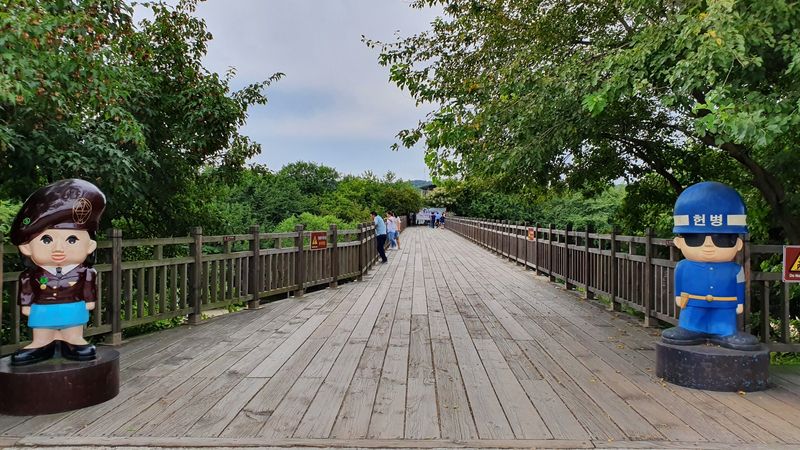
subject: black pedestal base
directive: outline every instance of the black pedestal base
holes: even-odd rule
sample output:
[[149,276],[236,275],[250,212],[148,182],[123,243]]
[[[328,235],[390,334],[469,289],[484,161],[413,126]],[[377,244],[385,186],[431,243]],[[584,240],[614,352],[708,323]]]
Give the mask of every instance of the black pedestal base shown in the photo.
[[113,398],[119,393],[119,353],[111,348],[98,347],[96,360],[81,362],[56,358],[26,366],[10,366],[11,356],[0,359],[0,414],[15,415],[35,415],[60,413],[98,404]]
[[740,351],[709,345],[680,346],[656,342],[656,375],[670,383],[691,388],[707,390],[733,392],[742,391],[749,392],[768,389],[769,352],[764,345],[759,351]]

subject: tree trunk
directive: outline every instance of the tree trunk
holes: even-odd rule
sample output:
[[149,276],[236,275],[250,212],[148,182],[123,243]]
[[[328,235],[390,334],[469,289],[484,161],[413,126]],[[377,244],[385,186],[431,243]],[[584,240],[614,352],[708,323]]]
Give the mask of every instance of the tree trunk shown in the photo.
[[783,228],[785,237],[792,244],[800,243],[800,218],[792,214],[786,204],[786,197],[784,187],[778,179],[749,156],[744,146],[728,142],[717,146],[714,136],[709,134],[699,139],[708,146],[720,148],[744,166],[753,176],[752,184],[759,190],[772,211],[772,215]]

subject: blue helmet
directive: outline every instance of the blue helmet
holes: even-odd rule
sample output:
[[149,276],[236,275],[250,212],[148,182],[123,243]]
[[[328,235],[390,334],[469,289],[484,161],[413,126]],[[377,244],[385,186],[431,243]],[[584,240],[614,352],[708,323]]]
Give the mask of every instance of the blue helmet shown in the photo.
[[681,193],[676,201],[674,209],[674,225],[673,232],[677,234],[692,233],[710,233],[743,234],[747,233],[746,214],[746,208],[743,200],[736,190],[724,184],[716,182],[701,182],[688,187]]

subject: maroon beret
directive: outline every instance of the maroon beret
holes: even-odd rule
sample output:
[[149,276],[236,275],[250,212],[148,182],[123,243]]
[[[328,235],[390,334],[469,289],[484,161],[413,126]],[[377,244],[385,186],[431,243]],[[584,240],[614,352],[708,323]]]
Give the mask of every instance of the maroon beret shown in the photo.
[[100,218],[106,203],[104,194],[92,183],[79,179],[69,179],[59,181],[41,188],[29,196],[22,206],[11,226],[10,238],[13,245],[20,245],[28,242],[46,229],[73,229],[97,232]]

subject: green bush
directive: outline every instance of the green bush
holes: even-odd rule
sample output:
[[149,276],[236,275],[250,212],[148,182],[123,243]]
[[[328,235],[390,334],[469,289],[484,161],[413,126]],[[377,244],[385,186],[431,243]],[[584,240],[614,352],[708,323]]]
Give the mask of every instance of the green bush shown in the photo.
[[309,213],[303,213],[298,216],[292,216],[287,218],[282,221],[275,227],[274,232],[287,232],[294,231],[297,224],[304,224],[306,231],[328,231],[330,224],[336,224],[339,230],[354,229],[357,227],[357,222],[348,222],[332,215],[326,215],[322,216]]
[[20,202],[8,200],[0,200],[0,231],[6,239],[10,230],[11,223],[19,210],[21,206]]

